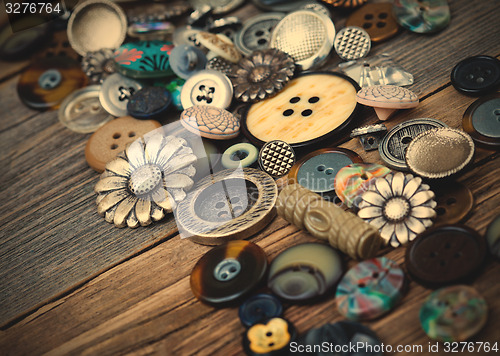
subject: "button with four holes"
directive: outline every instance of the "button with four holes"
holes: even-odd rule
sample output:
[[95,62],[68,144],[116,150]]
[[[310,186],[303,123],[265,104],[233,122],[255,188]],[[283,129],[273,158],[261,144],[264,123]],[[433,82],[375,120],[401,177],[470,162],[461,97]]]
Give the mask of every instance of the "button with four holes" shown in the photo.
[[259,153],[259,164],[262,170],[273,177],[281,177],[287,174],[295,163],[295,153],[291,146],[286,143],[285,141],[275,140],[266,143],[261,149]]
[[464,94],[471,95],[483,95],[495,91],[500,85],[500,60],[489,56],[481,55],[467,58],[458,63],[453,69],[451,73],[451,81],[456,90]]
[[354,26],[362,28],[369,34],[372,42],[380,42],[388,39],[397,34],[399,30],[399,26],[392,13],[392,4],[388,2],[384,3],[368,3],[352,13],[346,21],[346,27]]
[[191,76],[184,84],[181,93],[181,102],[184,109],[188,108],[195,105],[206,105],[213,106],[224,109],[230,106],[233,95],[233,86],[228,77],[220,72],[213,70],[202,70]]
[[133,95],[143,87],[138,81],[126,77],[118,73],[114,73],[104,80],[99,97],[102,106],[107,112],[114,116],[119,117],[127,115],[127,105],[132,95]]
[[351,27],[346,27],[340,30],[337,34],[334,42],[335,50],[341,59],[349,61],[359,59],[367,56],[371,47],[371,40],[368,33],[360,27],[350,26]]

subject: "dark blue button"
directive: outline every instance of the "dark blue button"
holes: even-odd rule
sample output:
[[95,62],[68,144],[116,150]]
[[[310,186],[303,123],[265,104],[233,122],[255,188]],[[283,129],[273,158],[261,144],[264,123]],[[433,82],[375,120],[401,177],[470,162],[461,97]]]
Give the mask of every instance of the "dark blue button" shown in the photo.
[[144,87],[132,95],[127,105],[127,110],[130,115],[138,119],[154,119],[165,113],[169,106],[172,100],[172,96],[167,89],[159,87]]
[[270,294],[261,293],[253,296],[246,300],[239,308],[239,316],[240,320],[244,326],[249,327],[268,318],[278,317],[282,315],[283,308],[278,298]]

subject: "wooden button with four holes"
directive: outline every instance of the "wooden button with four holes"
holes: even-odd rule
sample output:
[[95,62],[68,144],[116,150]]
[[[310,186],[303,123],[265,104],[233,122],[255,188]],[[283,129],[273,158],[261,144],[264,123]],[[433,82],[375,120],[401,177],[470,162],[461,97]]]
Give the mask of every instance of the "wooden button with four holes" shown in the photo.
[[372,42],[380,42],[388,39],[397,34],[399,30],[399,26],[395,18],[392,13],[393,4],[388,2],[386,3],[370,3],[366,4],[351,14],[346,22],[346,26],[356,26],[364,29],[370,36]]
[[112,120],[97,130],[88,140],[85,150],[85,155],[88,165],[98,172],[103,172],[107,163],[116,157],[118,153],[124,150],[128,144],[134,141],[141,136],[162,126],[159,122],[152,120],[138,120],[127,116]]

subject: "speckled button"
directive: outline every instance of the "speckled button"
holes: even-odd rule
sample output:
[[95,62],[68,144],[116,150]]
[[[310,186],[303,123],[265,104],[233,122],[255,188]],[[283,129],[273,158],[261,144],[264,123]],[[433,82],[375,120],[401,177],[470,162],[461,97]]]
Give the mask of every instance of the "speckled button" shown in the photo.
[[371,48],[371,40],[369,34],[360,27],[350,26],[340,30],[335,37],[334,44],[335,49],[340,58],[347,61],[360,59],[367,56]]
[[258,158],[259,152],[256,147],[249,143],[239,143],[229,147],[222,155],[221,162],[224,168],[228,169],[232,169],[240,167],[249,167],[255,164]]
[[85,152],[85,157],[90,167],[100,173],[104,171],[106,164],[117,156],[121,151],[125,150],[126,146],[145,134],[162,126],[159,122],[151,120],[138,120],[128,116],[114,119],[98,129],[89,139],[86,145]]
[[202,70],[191,76],[184,84],[181,93],[181,98],[182,106],[186,109],[195,105],[208,105],[224,109],[230,106],[233,95],[233,85],[227,76],[215,70]]
[[490,250],[491,254],[497,258],[500,258],[500,215],[498,215],[489,225],[486,232],[485,236],[487,240]]
[[253,296],[244,301],[239,308],[238,313],[240,320],[245,327],[249,327],[259,322],[275,317],[280,317],[284,311],[281,303],[278,298],[271,294],[262,293]]
[[196,264],[191,273],[190,280],[191,289],[195,297],[201,301],[219,307],[224,307],[248,294],[260,284],[264,280],[268,264],[266,255],[262,248],[252,242],[241,240],[236,240],[213,248],[204,255]]
[[284,13],[263,13],[252,17],[246,21],[240,31],[236,34],[234,43],[238,50],[245,55],[248,55],[256,50],[260,50],[267,49],[270,41],[272,31],[277,23],[284,17]]
[[172,96],[166,88],[148,86],[141,89],[134,93],[130,98],[127,105],[127,111],[132,116],[139,119],[153,119],[158,118],[167,112],[168,109],[172,100]]
[[289,175],[289,179],[316,193],[320,193],[329,192],[335,190],[335,176],[342,168],[355,162],[358,163],[362,162],[361,157],[354,152],[343,148],[325,148],[310,153],[297,162],[291,170]]
[[430,294],[424,302],[420,310],[420,320],[422,328],[431,339],[443,342],[462,342],[467,340],[479,332],[484,326],[487,320],[488,308],[485,300],[474,288],[463,285],[458,285],[439,289]]
[[266,143],[261,149],[259,153],[259,164],[262,170],[273,177],[281,177],[287,174],[295,163],[295,153],[292,147],[283,141],[275,140]]
[[130,42],[123,45],[115,51],[114,55],[117,71],[128,77],[139,79],[157,78],[171,76],[173,73],[170,67],[169,59],[171,51],[174,47],[170,42],[158,41],[140,41],[138,42]]
[[464,131],[468,133],[476,143],[489,149],[500,149],[500,94],[497,93],[480,98],[468,107],[464,114],[462,124]]
[[476,231],[468,227],[452,225],[445,225],[423,232],[406,250],[405,262],[407,270],[414,279],[422,285],[434,287],[466,281],[475,276],[484,263],[487,252],[487,243],[484,237],[480,236]]
[[207,61],[205,54],[198,48],[194,46],[184,45],[180,45],[173,48],[170,55],[170,65],[175,74],[181,78],[186,79],[195,73],[205,68]]
[[275,317],[256,324],[247,329],[243,335],[243,348],[246,354],[250,356],[267,355],[272,356],[285,355],[289,353],[291,343],[295,341],[297,337],[297,333],[294,325],[287,320],[282,318]]
[[453,86],[461,93],[469,95],[483,95],[495,91],[500,85],[500,60],[489,56],[481,55],[467,58],[458,63],[453,69],[451,73],[451,81]]
[[447,0],[429,0],[424,2],[420,0],[395,0],[393,3],[393,13],[399,24],[406,29],[416,33],[431,33],[439,31],[445,28],[448,24],[451,18],[450,11]]
[[395,307],[398,302],[402,299],[405,286],[405,278],[403,270],[393,261],[384,257],[381,257],[361,262],[354,266],[347,272],[339,283],[336,293],[336,300],[339,312],[347,318],[355,320],[367,320],[374,319],[386,313]]
[[372,42],[380,42],[388,39],[394,36],[398,33],[399,27],[397,22],[392,13],[392,3],[388,2],[382,3],[368,3],[352,13],[346,20],[346,26],[356,26],[364,29],[369,35]]
[[272,261],[269,272],[268,283],[268,287],[278,296],[287,300],[295,302],[309,300],[324,295],[337,283],[343,272],[343,267],[341,258],[338,251],[327,245],[318,243],[306,243],[293,246],[283,251]]
[[434,221],[434,225],[452,224],[456,224],[463,220],[473,208],[474,204],[474,197],[471,191],[467,186],[455,181],[447,182],[441,184],[437,184],[431,188],[436,194],[436,198],[435,198],[437,205],[435,209],[437,216]]
[[127,115],[127,105],[131,96],[142,88],[142,85],[137,81],[126,77],[118,73],[115,73],[106,78],[102,84],[101,91],[99,96],[100,102],[104,109],[113,116],[119,117]]
[[224,140],[236,137],[239,133],[240,126],[239,121],[236,117],[226,110],[216,107],[205,105],[198,105],[187,108],[180,114],[180,122],[186,129],[194,133],[210,139]]

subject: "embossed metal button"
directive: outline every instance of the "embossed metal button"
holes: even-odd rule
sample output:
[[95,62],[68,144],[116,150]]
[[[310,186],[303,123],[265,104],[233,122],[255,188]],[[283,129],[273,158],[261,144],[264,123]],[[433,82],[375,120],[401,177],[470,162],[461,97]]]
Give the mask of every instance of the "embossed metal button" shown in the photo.
[[395,0],[393,3],[393,13],[399,24],[406,29],[416,33],[431,33],[439,31],[443,29],[448,25],[451,16],[449,7],[446,0],[434,0],[422,2],[421,0]]
[[80,133],[86,133],[93,132],[103,125],[114,118],[110,115],[102,108],[99,99],[99,94],[101,89],[101,85],[91,85],[74,92],[64,99],[59,109],[58,114],[59,121],[68,128],[73,131]]
[[259,322],[275,317],[280,317],[284,311],[281,303],[278,298],[271,294],[262,293],[253,296],[244,301],[239,308],[238,314],[241,322],[244,326],[249,327]]
[[283,141],[275,140],[266,143],[261,149],[259,153],[259,165],[263,171],[274,177],[281,177],[287,174],[295,163],[295,153],[291,146]]
[[480,331],[486,323],[488,314],[488,308],[485,300],[474,288],[463,285],[459,285],[439,289],[430,294],[424,302],[420,310],[420,320],[422,328],[431,339],[444,342],[464,342]]
[[239,121],[236,117],[229,112],[223,109],[206,105],[197,105],[186,109],[181,113],[180,120],[182,125],[188,130],[203,137],[221,140],[230,139],[236,137],[239,133],[240,126]]
[[335,49],[340,58],[347,61],[359,59],[365,57],[369,53],[371,46],[371,40],[369,34],[361,28],[353,26],[342,28],[336,35],[334,43]]
[[278,49],[290,55],[295,61],[297,66],[305,70],[317,67],[325,61],[333,46],[335,35],[335,27],[330,17],[320,13],[309,10],[299,10],[291,13],[284,17],[276,26],[272,33],[271,39],[269,47]]
[[478,99],[468,107],[464,114],[462,124],[464,131],[468,133],[476,143],[487,148],[500,149],[500,94],[494,94]]
[[276,24],[284,17],[284,13],[263,13],[255,16],[246,21],[240,31],[236,34],[234,42],[239,51],[245,55],[248,55],[256,50],[262,50],[268,48],[272,32]]
[[225,170],[207,177],[199,182],[184,201],[179,205],[176,211],[176,219],[182,238],[189,238],[193,241],[201,244],[212,245],[219,244],[231,239],[243,239],[256,233],[266,226],[275,215],[274,205],[277,198],[277,186],[273,179],[264,172],[250,168],[232,170]]
[[118,117],[127,115],[127,105],[129,100],[132,95],[142,88],[142,85],[138,82],[132,79],[126,77],[118,73],[115,73],[105,79],[103,83],[99,97],[101,104],[105,110],[114,116]]
[[408,271],[415,280],[421,284],[433,287],[467,281],[477,273],[484,263],[487,253],[487,243],[484,237],[480,236],[476,231],[468,227],[462,226],[449,225],[445,226],[440,226],[422,233],[407,249],[405,259],[405,263]]
[[116,68],[114,60],[114,51],[110,49],[103,49],[93,52],[88,52],[82,60],[82,68],[85,73],[89,78],[91,82],[96,83],[101,83],[110,75],[116,72]]
[[149,86],[141,89],[134,93],[130,98],[127,105],[127,111],[132,116],[139,119],[149,119],[158,118],[162,115],[165,114],[170,105],[172,98],[170,93],[167,89],[159,87],[153,87]]
[[474,197],[470,189],[466,186],[458,182],[454,181],[455,182],[447,182],[432,188],[436,195],[435,199],[437,204],[436,208],[435,208],[437,216],[434,222],[435,225],[452,224],[458,223],[464,219],[472,209],[474,205]]
[[495,91],[500,85],[500,60],[489,56],[481,55],[467,58],[458,63],[453,69],[451,73],[451,81],[453,85],[459,92],[470,95],[483,95]]
[[239,143],[229,147],[223,154],[222,157],[221,162],[224,167],[228,169],[233,169],[239,167],[249,167],[253,165],[257,161],[259,153],[258,149],[250,143]]
[[399,27],[397,22],[393,15],[392,4],[388,2],[383,3],[368,3],[363,6],[351,14],[346,21],[346,26],[355,26],[363,28],[369,35],[372,42],[380,42],[389,39],[398,33]]
[[196,264],[191,273],[190,280],[191,289],[196,298],[204,302],[220,307],[229,306],[228,303],[233,302],[243,297],[249,293],[263,281],[266,273],[268,264],[265,252],[257,245],[251,242],[239,240],[229,242],[220,246],[215,247],[206,253]]
[[187,80],[183,86],[181,94],[181,100],[182,106],[186,109],[195,105],[208,105],[218,107],[224,109],[230,106],[233,95],[233,85],[227,76],[215,70],[203,70],[194,74]]

